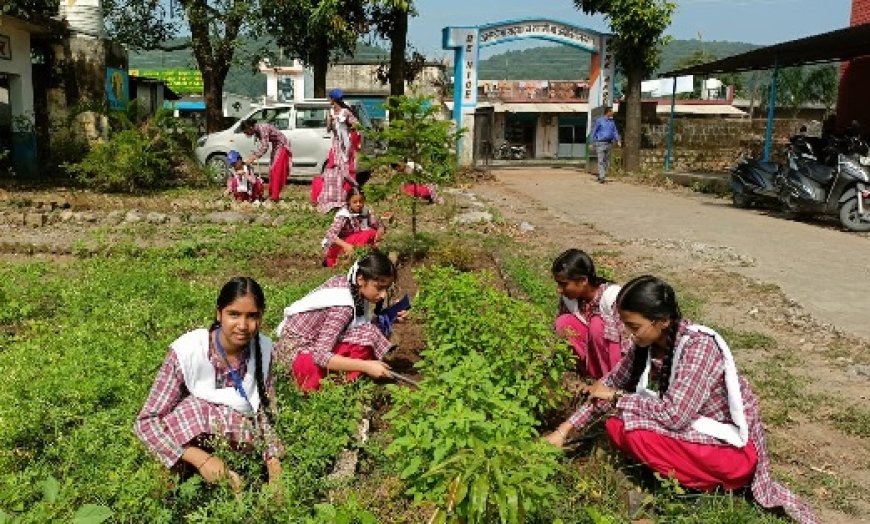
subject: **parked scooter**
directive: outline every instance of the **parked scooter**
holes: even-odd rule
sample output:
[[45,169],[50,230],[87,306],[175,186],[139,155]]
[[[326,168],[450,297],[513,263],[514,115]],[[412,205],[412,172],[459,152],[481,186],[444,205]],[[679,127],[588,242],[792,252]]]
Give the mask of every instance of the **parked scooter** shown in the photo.
[[495,159],[504,160],[510,159],[515,160],[521,160],[526,158],[526,149],[524,145],[511,145],[506,141],[504,141],[495,152]]
[[731,179],[732,201],[735,207],[742,208],[748,208],[754,205],[779,206],[780,188],[785,171],[779,164],[772,162],[758,161],[741,152],[731,173]]
[[[821,214],[838,216],[842,225],[850,231],[870,231],[870,155],[870,147],[856,136],[833,140],[830,150],[814,155],[801,149],[802,143],[793,143],[788,152],[788,169],[780,189],[780,200],[787,211],[802,214]],[[825,160],[830,160],[830,165],[826,165]]]

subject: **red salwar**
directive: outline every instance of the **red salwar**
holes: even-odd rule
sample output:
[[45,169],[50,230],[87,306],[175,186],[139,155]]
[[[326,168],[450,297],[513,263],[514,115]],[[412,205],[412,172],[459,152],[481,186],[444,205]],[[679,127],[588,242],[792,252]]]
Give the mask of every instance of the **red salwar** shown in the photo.
[[270,168],[269,188],[270,198],[275,202],[279,201],[281,192],[283,188],[286,184],[289,177],[292,159],[292,155],[287,147],[280,147]]
[[228,183],[230,191],[232,192],[233,196],[236,201],[258,201],[262,199],[264,189],[262,180],[258,177],[256,179],[250,192],[240,191],[238,189],[238,180],[234,175]]
[[705,491],[712,491],[720,487],[730,491],[748,486],[753,478],[758,460],[758,454],[751,440],[742,448],[726,445],[715,445],[694,443],[670,437],[648,430],[625,431],[624,421],[617,417],[610,417],[605,424],[606,431],[617,448],[641,462],[660,474],[675,478],[681,485],[694,489]]
[[[377,234],[377,230],[373,229],[369,229],[352,233],[341,240],[357,247],[374,246]],[[342,247],[334,243],[327,249],[325,259],[326,267],[334,267],[339,257],[343,251]]]
[[[329,370],[316,364],[311,353],[299,352],[292,363],[292,371],[297,384],[303,392],[317,391],[320,387],[320,381],[329,374]],[[361,360],[376,360],[375,354],[372,346],[355,344],[340,341],[334,348],[334,355]],[[345,372],[345,381],[350,382],[356,381],[362,374],[361,370]]]
[[426,200],[433,200],[432,190],[425,184],[408,182],[402,184],[400,189],[402,193],[408,196],[420,198]]
[[578,359],[578,371],[581,375],[590,377],[594,379],[600,379],[616,367],[622,357],[621,343],[609,340],[605,336],[604,321],[600,315],[594,315],[590,318],[588,326],[572,314],[562,314],[555,319],[555,330],[558,336],[567,339]]

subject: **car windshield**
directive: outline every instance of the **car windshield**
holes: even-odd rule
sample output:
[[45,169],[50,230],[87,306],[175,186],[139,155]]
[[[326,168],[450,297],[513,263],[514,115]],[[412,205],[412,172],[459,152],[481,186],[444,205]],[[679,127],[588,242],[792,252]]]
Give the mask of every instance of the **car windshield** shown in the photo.
[[326,126],[327,113],[328,109],[324,107],[299,107],[296,111],[296,128],[322,128]]

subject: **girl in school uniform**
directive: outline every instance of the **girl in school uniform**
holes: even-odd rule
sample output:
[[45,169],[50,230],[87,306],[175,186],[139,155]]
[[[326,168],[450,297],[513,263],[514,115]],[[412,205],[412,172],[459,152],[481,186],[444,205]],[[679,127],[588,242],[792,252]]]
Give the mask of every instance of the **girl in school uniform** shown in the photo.
[[281,191],[289,179],[292,163],[292,154],[288,138],[276,127],[267,123],[257,123],[253,118],[241,122],[241,129],[246,136],[255,138],[259,143],[259,147],[245,162],[251,166],[271,148],[271,158],[269,174],[269,198],[275,202],[279,202]]
[[281,471],[279,456],[284,450],[272,428],[270,406],[272,342],[259,332],[265,302],[262,289],[256,281],[248,277],[234,277],[223,286],[217,300],[215,320],[210,329],[198,329],[187,333],[173,342],[134,426],[134,432],[156,458],[166,467],[173,468],[186,464],[197,470],[208,483],[227,479],[235,491],[241,489],[241,480],[221,459],[210,452],[207,442],[210,437],[224,437],[235,449],[250,449],[256,441],[266,444],[262,455],[267,467],[270,483],[277,482]]
[[371,246],[376,247],[378,242],[382,239],[385,229],[383,224],[365,204],[365,197],[358,189],[354,188],[349,192],[346,204],[336,214],[333,222],[322,242],[322,246],[326,250],[324,262],[325,267],[334,267],[339,256],[343,253],[351,255],[355,247]]
[[[444,202],[443,198],[439,196],[437,185],[432,183],[403,182],[400,187],[400,192],[408,196],[417,198],[431,204],[435,203],[440,204]],[[391,165],[396,173],[401,174],[422,171],[422,167],[414,162],[408,162],[403,164],[395,163]]]
[[734,490],[749,485],[755,500],[765,508],[781,507],[799,523],[819,522],[811,510],[786,488],[772,479],[757,399],[745,379],[739,375],[729,347],[719,334],[710,329],[683,319],[673,289],[657,277],[643,276],[626,283],[615,300],[619,314],[633,343],[625,357],[608,375],[585,389],[591,399],[545,439],[560,448],[569,433],[590,423],[594,416],[613,410],[605,425],[608,436],[617,448],[661,474],[674,477],[683,485],[697,490],[710,491],[717,489]]
[[[382,253],[374,251],[368,254],[353,264],[347,275],[333,277],[307,295],[284,309],[284,319],[278,327],[279,340],[275,349],[275,358],[288,367],[300,388],[307,392],[319,390],[320,382],[330,371],[344,373],[346,380],[353,381],[363,374],[376,378],[391,377],[390,366],[380,360],[391,348],[391,342],[373,322],[396,278],[396,268],[392,261]],[[403,311],[399,316],[400,321],[406,315]]]
[[258,201],[263,199],[263,191],[264,187],[262,179],[255,174],[252,167],[244,164],[242,157],[238,151],[232,150],[228,154],[228,162],[230,167],[227,181],[226,194],[233,196],[236,201]]
[[553,262],[551,271],[560,296],[555,328],[558,335],[568,340],[578,359],[578,369],[581,375],[597,379],[604,376],[617,365],[630,343],[623,335],[622,324],[613,303],[621,287],[597,276],[593,260],[580,249],[569,249],[558,256]]
[[332,143],[326,167],[322,174],[322,187],[317,197],[317,208],[322,214],[341,207],[344,203],[347,184],[355,186],[356,182],[351,173],[351,164],[355,162],[356,146],[352,138],[352,129],[358,120],[343,99],[344,95],[341,89],[330,90],[329,95],[331,107],[327,122],[327,129],[332,131]]

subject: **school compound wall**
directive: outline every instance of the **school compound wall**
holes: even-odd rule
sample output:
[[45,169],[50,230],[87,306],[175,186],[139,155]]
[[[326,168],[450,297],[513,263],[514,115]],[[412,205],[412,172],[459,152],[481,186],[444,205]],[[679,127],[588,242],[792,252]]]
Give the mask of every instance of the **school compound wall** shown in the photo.
[[[674,144],[673,169],[682,171],[709,172],[724,172],[731,169],[739,152],[748,150],[760,157],[763,147],[767,120],[732,120],[700,118],[695,119],[682,117],[674,121]],[[642,168],[650,170],[662,170],[667,148],[668,122],[654,124],[644,124],[642,128]],[[774,161],[779,157],[788,137],[794,134],[803,122],[789,119],[774,120],[774,139],[773,156]]]

